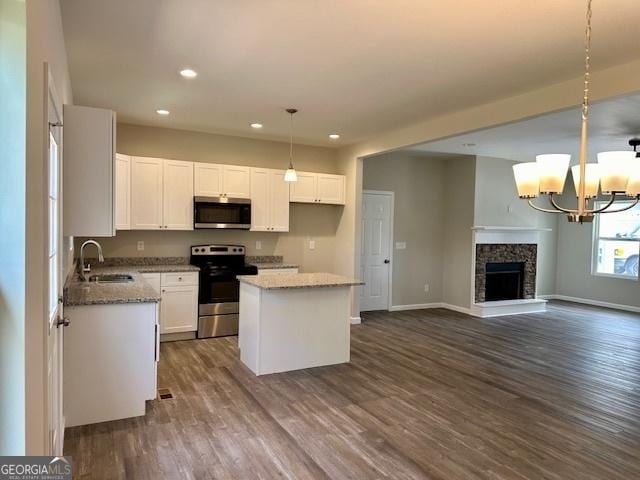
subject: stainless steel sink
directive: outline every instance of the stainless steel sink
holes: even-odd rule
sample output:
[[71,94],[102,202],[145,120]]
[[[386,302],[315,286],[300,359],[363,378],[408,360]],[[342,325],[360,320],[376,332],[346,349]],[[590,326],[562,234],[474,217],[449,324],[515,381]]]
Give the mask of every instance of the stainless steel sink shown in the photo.
[[98,274],[89,276],[89,282],[102,283],[124,283],[131,282],[134,280],[132,276],[128,274]]

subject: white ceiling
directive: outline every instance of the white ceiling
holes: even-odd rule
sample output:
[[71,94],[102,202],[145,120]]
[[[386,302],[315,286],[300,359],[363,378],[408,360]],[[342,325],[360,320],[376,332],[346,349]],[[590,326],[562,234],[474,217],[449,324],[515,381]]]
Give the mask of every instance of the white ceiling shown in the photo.
[[[279,139],[287,138],[288,118],[283,109],[297,106],[296,133],[300,142],[341,146],[372,136],[381,131],[450,111],[508,96],[581,74],[585,0],[446,0],[214,0],[60,0],[75,103],[114,108],[121,121],[176,128]],[[638,48],[639,0],[594,0],[593,65],[597,69],[640,57]],[[200,73],[193,81],[181,78],[177,72],[186,66]],[[339,143],[328,141],[327,134],[337,131],[343,136]],[[259,133],[248,128],[251,122],[262,122],[266,127]],[[158,117],[156,108],[171,109],[170,117]]]
[[[450,154],[478,155],[522,161],[530,161],[535,159],[535,155],[546,153],[570,153],[575,164],[578,160],[581,113],[579,107],[545,115],[505,125],[465,134],[419,145],[405,150],[424,153],[440,152]],[[595,162],[595,154],[602,151],[627,150],[631,148],[627,142],[633,137],[640,138],[640,93],[631,96],[621,97],[597,103],[591,106],[589,120],[589,142],[590,160]]]

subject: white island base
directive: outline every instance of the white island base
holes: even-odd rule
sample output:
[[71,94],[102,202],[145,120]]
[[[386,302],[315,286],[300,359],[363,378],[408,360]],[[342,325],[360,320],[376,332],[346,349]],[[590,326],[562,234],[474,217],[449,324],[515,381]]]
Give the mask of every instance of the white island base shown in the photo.
[[265,288],[240,281],[240,295],[239,345],[241,361],[256,375],[261,375],[349,362],[350,356],[350,285],[326,287],[290,288]]

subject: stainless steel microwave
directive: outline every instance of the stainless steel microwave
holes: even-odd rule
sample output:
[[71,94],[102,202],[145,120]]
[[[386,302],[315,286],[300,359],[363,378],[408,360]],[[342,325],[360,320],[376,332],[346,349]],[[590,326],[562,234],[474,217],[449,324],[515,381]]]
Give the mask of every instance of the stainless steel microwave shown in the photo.
[[194,229],[243,229],[248,230],[251,226],[251,201],[247,199],[230,198],[225,196],[215,197],[206,197],[196,196],[194,199]]

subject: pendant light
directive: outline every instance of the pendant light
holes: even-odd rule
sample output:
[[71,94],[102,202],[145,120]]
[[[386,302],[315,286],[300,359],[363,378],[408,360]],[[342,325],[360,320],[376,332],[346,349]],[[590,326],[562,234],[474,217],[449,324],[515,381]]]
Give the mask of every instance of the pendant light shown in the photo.
[[[522,163],[514,165],[513,170],[519,197],[528,200],[529,205],[536,210],[548,213],[565,214],[570,222],[588,223],[592,222],[596,214],[616,213],[631,209],[640,202],[640,161],[635,152],[640,141],[633,139],[629,142],[635,151],[622,151],[602,152],[597,154],[597,163],[587,163],[590,70],[591,38],[592,0],[587,0],[585,37],[584,82],[582,107],[579,164],[571,168],[577,199],[577,208],[569,208],[559,205],[554,196],[562,194],[570,163],[570,155],[562,154],[552,154],[538,155],[535,162]],[[542,208],[532,201],[540,195],[548,195],[551,208]],[[608,202],[598,209],[594,202],[600,189],[600,194],[609,196]],[[627,200],[621,208],[611,208],[617,200]]]
[[292,108],[290,108],[285,111],[290,114],[290,153],[289,164],[287,169],[285,173],[284,180],[287,182],[297,182],[297,174],[293,165],[293,115],[299,110]]

